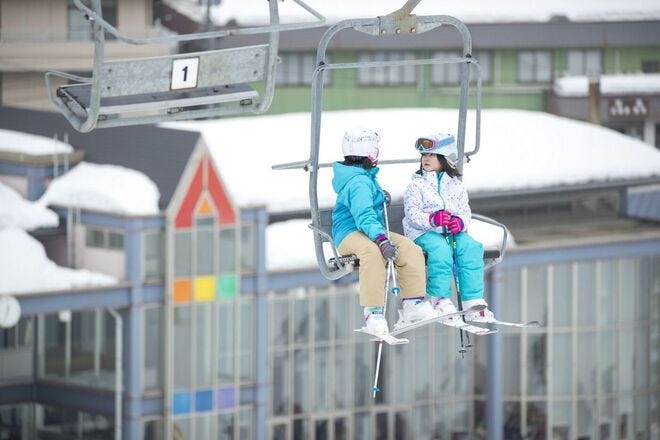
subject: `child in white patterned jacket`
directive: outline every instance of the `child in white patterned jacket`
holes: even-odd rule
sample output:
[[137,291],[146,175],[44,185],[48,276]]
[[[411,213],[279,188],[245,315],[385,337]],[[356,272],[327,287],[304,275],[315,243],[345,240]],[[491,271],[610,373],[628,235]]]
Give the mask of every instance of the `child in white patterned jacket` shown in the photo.
[[[451,286],[454,258],[454,252],[450,239],[452,235],[456,242],[456,258],[457,272],[463,309],[467,309],[476,305],[487,305],[484,299],[483,265],[483,246],[467,234],[466,230],[471,220],[471,212],[468,196],[455,167],[458,156],[454,135],[438,133],[431,136],[419,138],[414,147],[421,153],[420,168],[414,175],[404,194],[405,217],[403,221],[404,233],[427,253],[427,292],[435,309],[444,314],[455,312],[456,308],[451,300]],[[493,314],[487,308],[478,312],[470,312],[465,315],[467,321],[487,322],[493,318]]]

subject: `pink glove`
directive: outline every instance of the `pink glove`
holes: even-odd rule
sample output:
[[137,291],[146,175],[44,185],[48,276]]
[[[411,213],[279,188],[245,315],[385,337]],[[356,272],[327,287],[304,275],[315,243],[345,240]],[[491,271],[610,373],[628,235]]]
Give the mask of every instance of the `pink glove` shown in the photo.
[[454,234],[458,234],[459,233],[463,230],[464,226],[463,222],[460,218],[460,217],[455,216],[451,216],[451,217],[447,225],[447,229],[450,233]]
[[440,210],[430,214],[429,219],[431,226],[447,226],[451,218],[451,213],[445,210]]

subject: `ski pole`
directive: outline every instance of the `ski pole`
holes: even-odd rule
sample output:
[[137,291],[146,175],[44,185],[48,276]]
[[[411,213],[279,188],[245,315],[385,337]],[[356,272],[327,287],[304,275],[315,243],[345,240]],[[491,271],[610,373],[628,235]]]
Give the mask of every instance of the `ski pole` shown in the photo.
[[[457,293],[457,299],[459,310],[463,310],[461,295],[460,284],[458,273],[457,252],[457,242],[455,234],[451,234],[452,238],[450,245],[452,247],[453,265],[452,270],[456,287]],[[462,330],[459,331],[461,346],[460,353],[463,354],[467,351],[466,348],[470,348],[471,346],[468,333]],[[463,314],[460,318],[465,322],[465,317]]]
[[[388,273],[391,273],[392,281],[393,282],[392,289],[392,293],[397,296],[400,292],[400,288],[398,286],[396,278],[396,272],[394,269],[394,265],[393,261],[388,261]],[[385,225],[387,238],[389,240],[391,239],[390,235],[388,214],[387,205],[387,198],[386,196],[383,204],[383,208]],[[390,271],[390,265],[392,266]]]
[[[380,390],[377,385],[378,383],[379,373],[382,354],[383,340],[381,339],[379,343],[376,368],[374,382],[372,389],[373,395],[374,400],[376,396],[376,393]],[[386,282],[384,294],[384,300],[383,315],[386,319],[387,303],[391,273],[393,270],[393,265],[391,261],[388,264],[387,269]]]
[[[387,265],[386,282],[384,294],[383,316],[386,318],[388,296],[390,280],[391,279],[393,284],[392,293],[398,295],[400,291],[396,279],[396,273],[393,261],[389,260]],[[376,398],[376,393],[381,390],[377,387],[379,375],[380,366],[382,355],[383,341],[381,338],[379,344],[376,369],[373,387],[372,386],[373,398]],[[390,240],[389,223],[387,209],[387,197],[384,199],[383,208],[387,239]]]

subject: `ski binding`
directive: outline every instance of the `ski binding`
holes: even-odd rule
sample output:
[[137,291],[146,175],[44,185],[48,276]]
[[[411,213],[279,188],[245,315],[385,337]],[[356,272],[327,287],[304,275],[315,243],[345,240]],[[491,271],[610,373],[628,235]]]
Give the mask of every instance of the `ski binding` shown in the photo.
[[395,336],[420,327],[430,323],[437,322],[450,318],[454,317],[458,317],[463,315],[469,312],[475,312],[483,309],[487,306],[481,305],[477,305],[469,309],[458,311],[446,314],[436,316],[436,317],[426,319],[407,324],[398,325],[398,321],[394,326],[394,330],[389,333]]

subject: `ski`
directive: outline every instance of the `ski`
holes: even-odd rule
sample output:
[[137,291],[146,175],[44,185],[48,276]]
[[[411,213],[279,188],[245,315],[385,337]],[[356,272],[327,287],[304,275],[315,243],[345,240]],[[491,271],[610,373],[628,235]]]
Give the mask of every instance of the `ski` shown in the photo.
[[409,340],[405,338],[398,338],[394,336],[390,333],[380,334],[368,332],[365,327],[361,327],[363,328],[353,330],[356,332],[362,333],[375,337],[371,340],[379,341],[383,341],[391,345],[395,345],[408,344]]
[[464,322],[461,320],[452,320],[450,321],[446,320],[438,321],[442,324],[480,336],[490,334],[497,333],[499,329],[492,329],[481,327]]
[[512,322],[502,321],[495,319],[487,322],[485,323],[490,324],[522,328],[539,327],[540,323],[537,321],[531,321],[523,323],[524,322]]
[[394,330],[389,333],[395,336],[420,327],[425,325],[431,323],[450,318],[455,317],[461,316],[469,312],[474,312],[482,310],[487,307],[484,305],[477,305],[469,309],[463,310],[441,315],[435,317],[417,321],[409,324],[397,325],[398,323],[394,325]]

